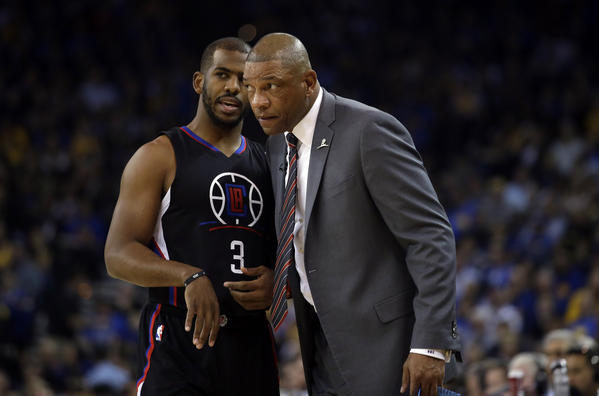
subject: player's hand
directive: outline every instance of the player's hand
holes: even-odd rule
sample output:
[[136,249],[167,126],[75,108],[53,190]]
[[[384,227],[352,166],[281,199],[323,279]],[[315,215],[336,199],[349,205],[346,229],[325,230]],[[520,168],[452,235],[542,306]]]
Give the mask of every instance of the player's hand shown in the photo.
[[273,270],[265,266],[250,268],[242,268],[243,273],[248,276],[257,278],[249,281],[224,282],[224,286],[228,288],[233,298],[246,310],[254,310],[267,309],[272,302],[273,296],[274,274]]
[[410,353],[403,366],[403,371],[401,393],[405,392],[409,388],[409,396],[417,396],[419,388],[421,391],[420,396],[437,396],[437,387],[442,385],[445,372],[445,363],[443,360],[420,354]]
[[207,276],[203,276],[189,284],[185,289],[185,300],[188,309],[185,322],[185,331],[191,331],[193,321],[195,316],[195,324],[193,336],[193,343],[197,349],[202,349],[207,340],[210,347],[214,346],[220,328],[219,323],[220,309],[218,301],[211,282]]

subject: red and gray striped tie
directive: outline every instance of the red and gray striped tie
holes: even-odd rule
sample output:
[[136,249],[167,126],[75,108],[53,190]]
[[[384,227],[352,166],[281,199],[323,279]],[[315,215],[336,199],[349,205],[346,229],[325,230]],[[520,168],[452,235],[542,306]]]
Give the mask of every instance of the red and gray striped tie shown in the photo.
[[297,186],[297,144],[298,140],[295,135],[288,133],[286,137],[289,148],[288,176],[285,190],[284,199],[281,209],[281,230],[278,238],[277,255],[275,266],[275,275],[273,305],[271,312],[272,323],[276,332],[287,315],[287,283],[288,269],[290,265],[294,265],[294,255],[293,234],[295,223],[295,209]]

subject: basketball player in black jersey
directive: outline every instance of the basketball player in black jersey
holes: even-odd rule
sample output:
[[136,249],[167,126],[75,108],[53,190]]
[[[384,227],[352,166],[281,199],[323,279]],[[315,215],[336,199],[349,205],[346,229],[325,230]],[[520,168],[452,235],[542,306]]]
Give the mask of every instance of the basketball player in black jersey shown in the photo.
[[207,47],[202,56],[200,71],[193,75],[193,88],[200,95],[196,116],[189,124],[169,130],[140,148],[124,169],[119,196],[106,242],[105,257],[108,273],[113,277],[149,288],[149,298],[140,319],[137,395],[279,395],[278,380],[272,333],[264,311],[271,304],[275,247],[272,191],[264,150],[241,135],[243,114],[248,104],[242,77],[245,59],[250,47],[235,37],[216,41]]

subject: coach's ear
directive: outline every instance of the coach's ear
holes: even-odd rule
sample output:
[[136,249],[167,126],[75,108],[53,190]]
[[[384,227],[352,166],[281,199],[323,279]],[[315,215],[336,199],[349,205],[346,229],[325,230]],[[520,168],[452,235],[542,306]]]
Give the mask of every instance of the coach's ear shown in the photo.
[[305,95],[306,97],[310,97],[313,93],[317,85],[318,80],[317,77],[316,73],[314,70],[310,69],[309,71],[305,72],[303,76],[303,80],[305,91]]
[[193,87],[195,92],[199,95],[201,95],[203,88],[203,80],[204,76],[203,75],[200,71],[196,71],[193,75]]

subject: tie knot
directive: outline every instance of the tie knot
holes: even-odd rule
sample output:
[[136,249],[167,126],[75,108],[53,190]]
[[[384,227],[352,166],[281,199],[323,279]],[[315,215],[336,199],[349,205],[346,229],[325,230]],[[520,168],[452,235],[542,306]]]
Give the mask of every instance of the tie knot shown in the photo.
[[289,146],[296,147],[297,145],[298,139],[293,133],[289,133],[286,135],[286,139]]

